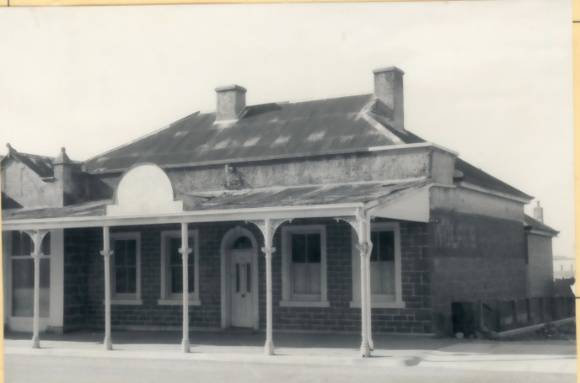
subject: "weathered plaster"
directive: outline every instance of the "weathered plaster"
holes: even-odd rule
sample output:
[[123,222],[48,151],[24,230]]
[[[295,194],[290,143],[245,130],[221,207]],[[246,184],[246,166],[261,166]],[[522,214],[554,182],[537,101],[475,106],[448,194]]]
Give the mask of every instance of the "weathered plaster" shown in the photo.
[[552,238],[546,236],[528,233],[527,238],[528,295],[541,297],[550,296],[553,292],[553,265]]
[[49,182],[43,181],[37,174],[24,164],[16,160],[8,159],[2,169],[2,190],[5,194],[24,207],[45,206],[62,206],[63,202],[63,196],[62,187],[57,181]]
[[[451,166],[452,162],[440,161],[438,156],[434,167],[430,164],[432,148],[428,147],[415,148],[385,152],[377,152],[298,159],[290,161],[284,160],[247,163],[236,164],[235,170],[240,176],[245,187],[256,188],[274,186],[291,186],[303,184],[318,184],[347,182],[399,180],[408,178],[425,177],[430,177],[432,172],[437,174],[437,179],[443,181],[440,174],[452,174],[452,169],[442,170],[437,168],[441,166]],[[176,195],[200,191],[223,190],[225,186],[226,174],[222,165],[176,169],[165,169],[173,185]],[[112,197],[111,191],[115,189],[119,181],[119,175],[103,175],[99,177],[109,191],[100,196],[107,199]]]
[[431,209],[447,210],[460,213],[475,214],[499,218],[516,220],[523,223],[524,219],[523,203],[519,202],[458,187],[436,186],[431,187]]

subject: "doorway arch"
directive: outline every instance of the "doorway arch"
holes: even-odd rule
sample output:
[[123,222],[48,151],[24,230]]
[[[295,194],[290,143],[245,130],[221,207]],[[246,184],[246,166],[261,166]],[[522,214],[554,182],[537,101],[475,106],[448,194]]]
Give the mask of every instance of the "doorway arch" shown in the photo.
[[225,233],[222,239],[220,247],[221,277],[221,328],[227,328],[232,326],[232,285],[235,275],[232,275],[232,254],[237,250],[243,249],[251,254],[251,264],[252,272],[245,274],[250,276],[251,287],[250,289],[253,295],[253,302],[251,324],[250,328],[259,329],[259,294],[258,243],[253,233],[249,230],[241,226],[236,226]]

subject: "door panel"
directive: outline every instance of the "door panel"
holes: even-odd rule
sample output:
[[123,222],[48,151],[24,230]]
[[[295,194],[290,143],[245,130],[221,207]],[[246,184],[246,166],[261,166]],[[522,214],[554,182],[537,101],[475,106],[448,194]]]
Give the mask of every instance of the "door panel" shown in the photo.
[[231,325],[235,327],[253,327],[254,323],[253,315],[254,311],[254,306],[256,302],[255,293],[252,288],[252,275],[254,274],[253,267],[252,251],[244,250],[231,250],[231,263],[232,269],[230,274],[231,278]]

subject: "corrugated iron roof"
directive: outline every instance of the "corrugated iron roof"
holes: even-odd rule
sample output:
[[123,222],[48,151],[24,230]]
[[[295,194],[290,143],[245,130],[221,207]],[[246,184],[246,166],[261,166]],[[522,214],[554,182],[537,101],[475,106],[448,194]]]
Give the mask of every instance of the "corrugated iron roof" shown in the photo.
[[482,170],[459,158],[456,161],[456,170],[458,170],[462,173],[461,180],[462,181],[481,187],[514,196],[525,199],[531,199],[531,196],[516,188],[494,177]]
[[272,207],[303,206],[348,203],[366,203],[402,192],[402,191],[426,185],[427,181],[423,180],[412,180],[401,182],[381,182],[347,183],[324,185],[310,185],[287,187],[277,187],[250,189],[235,191],[223,191],[191,194],[185,195],[183,200],[185,209],[190,210],[228,209]]
[[524,220],[524,224],[531,229],[541,231],[554,236],[558,234],[559,232],[551,227],[536,219],[526,214]]
[[[200,163],[221,162],[248,159],[280,157],[295,155],[311,155],[348,150],[365,149],[375,146],[387,146],[395,143],[361,117],[361,113],[374,99],[371,94],[330,99],[290,103],[272,103],[247,107],[241,119],[227,127],[214,124],[215,113],[195,113],[171,124],[168,128],[88,160],[83,164],[86,170],[93,173],[122,171],[137,163],[151,162],[163,167]],[[459,158],[455,167],[463,173],[463,181],[495,191],[527,199],[532,197]],[[391,128],[387,120],[373,113],[374,118],[402,142],[407,144],[427,142],[420,137],[408,131],[402,132]]]
[[[348,203],[366,203],[380,199],[389,198],[409,190],[419,188],[427,185],[427,181],[423,179],[392,183],[384,182],[352,183],[325,185],[310,185],[290,187],[278,187],[251,189],[233,191],[227,190],[194,194],[181,195],[185,211],[196,211],[263,208],[273,208],[318,205],[328,205]],[[7,209],[2,211],[3,220],[12,220],[91,216],[104,216],[106,212],[106,205],[111,204],[111,199],[69,206],[59,208],[15,209]]]
[[372,95],[361,95],[322,100],[290,103],[273,103],[247,107],[243,115],[238,121],[227,127],[214,124],[215,113],[195,113],[172,124],[166,129],[137,141],[91,159],[84,163],[87,172],[101,172],[120,171],[140,162],[152,162],[162,166],[220,161],[226,162],[230,160],[290,155],[325,153],[332,151],[346,150],[393,144],[386,136],[367,122],[361,115],[363,108],[374,100]]
[[102,200],[104,201],[88,202],[74,205],[70,205],[63,207],[27,208],[15,209],[2,209],[2,220],[8,220],[35,219],[44,218],[74,217],[91,216],[104,216],[106,212],[106,205],[113,202],[109,200]]

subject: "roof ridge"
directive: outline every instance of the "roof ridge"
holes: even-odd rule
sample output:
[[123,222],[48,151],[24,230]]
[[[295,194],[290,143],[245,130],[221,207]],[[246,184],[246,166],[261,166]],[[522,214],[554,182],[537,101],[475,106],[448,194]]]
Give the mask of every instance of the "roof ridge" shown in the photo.
[[55,158],[54,156],[50,156],[37,154],[29,153],[18,151],[18,154],[30,157],[36,157],[45,159],[54,160]]
[[293,105],[298,104],[314,102],[321,102],[334,100],[351,98],[364,97],[371,97],[374,95],[371,93],[364,93],[362,94],[348,95],[323,98],[313,99],[301,99],[293,101],[277,102],[274,103],[282,103],[289,104]]

